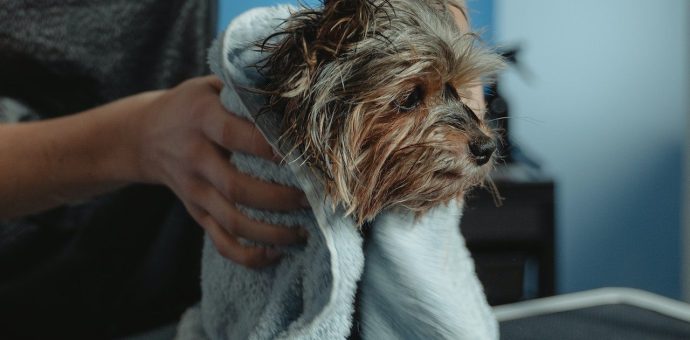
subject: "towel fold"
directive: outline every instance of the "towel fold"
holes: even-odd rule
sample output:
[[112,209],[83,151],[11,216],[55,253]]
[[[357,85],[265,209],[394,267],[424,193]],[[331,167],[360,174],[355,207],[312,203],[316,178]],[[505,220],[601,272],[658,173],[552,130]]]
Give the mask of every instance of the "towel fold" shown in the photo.
[[[497,327],[475,274],[473,264],[458,228],[461,210],[456,201],[438,207],[416,220],[412,213],[386,211],[372,223],[372,235],[364,250],[362,236],[353,220],[345,215],[342,207],[334,208],[315,174],[303,166],[298,153],[287,153],[286,164],[277,165],[250,155],[234,154],[231,160],[239,170],[260,178],[299,188],[305,192],[311,206],[309,211],[277,213],[241,207],[246,214],[255,219],[288,226],[303,226],[311,236],[303,249],[289,249],[280,263],[272,267],[258,270],[244,268],[221,257],[207,237],[202,258],[202,301],[184,315],[178,327],[177,339],[344,339],[350,334],[358,282],[361,286],[361,310],[359,314],[362,336],[367,339],[497,339]],[[254,122],[274,147],[279,137],[279,117],[275,112],[259,113],[264,100],[260,95],[242,90],[259,86],[263,80],[253,66],[265,56],[250,46],[273,32],[290,14],[290,6],[279,6],[252,10],[236,18],[208,52],[212,70],[222,79],[225,85],[220,98],[225,108]]]

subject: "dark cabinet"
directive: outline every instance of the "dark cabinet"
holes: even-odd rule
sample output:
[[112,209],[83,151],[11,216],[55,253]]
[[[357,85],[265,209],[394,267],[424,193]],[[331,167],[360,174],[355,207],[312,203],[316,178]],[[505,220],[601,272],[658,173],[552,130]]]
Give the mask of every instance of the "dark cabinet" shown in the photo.
[[468,195],[461,224],[461,231],[475,260],[477,274],[484,287],[490,304],[495,305],[513,302],[531,298],[549,296],[555,294],[554,181],[537,170],[514,164],[499,167],[492,175],[493,180],[503,198],[502,205],[497,207],[491,193],[484,189],[478,189]]

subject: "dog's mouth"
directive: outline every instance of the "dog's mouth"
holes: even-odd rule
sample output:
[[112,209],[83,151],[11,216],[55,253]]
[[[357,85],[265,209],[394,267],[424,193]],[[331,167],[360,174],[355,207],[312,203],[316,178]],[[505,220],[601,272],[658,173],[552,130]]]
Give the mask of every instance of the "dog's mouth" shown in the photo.
[[437,172],[434,177],[441,178],[458,180],[467,181],[472,181],[475,179],[483,178],[487,174],[489,169],[488,166],[477,166],[473,165],[460,170],[453,170]]
[[448,179],[472,182],[481,182],[484,177],[486,176],[493,165],[493,154],[477,156],[472,154],[467,154],[449,164],[445,168],[439,171],[435,172],[434,177],[441,179]]

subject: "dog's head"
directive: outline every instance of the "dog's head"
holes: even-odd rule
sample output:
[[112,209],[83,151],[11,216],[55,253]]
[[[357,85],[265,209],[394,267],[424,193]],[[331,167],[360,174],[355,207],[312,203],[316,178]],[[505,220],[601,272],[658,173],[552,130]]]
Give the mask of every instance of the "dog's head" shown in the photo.
[[269,81],[265,89],[269,94],[268,109],[283,113],[283,142],[298,151],[307,165],[322,173],[328,193],[336,204],[343,204],[360,223],[371,219],[384,209],[391,207],[405,207],[419,213],[460,196],[470,188],[482,184],[495,158],[496,137],[483,120],[482,108],[473,110],[466,104],[471,90],[500,68],[503,61],[495,54],[479,46],[473,34],[460,32],[443,0],[330,0],[319,10],[305,9],[295,13],[285,22],[280,32],[266,40],[263,46],[270,53],[263,70]]

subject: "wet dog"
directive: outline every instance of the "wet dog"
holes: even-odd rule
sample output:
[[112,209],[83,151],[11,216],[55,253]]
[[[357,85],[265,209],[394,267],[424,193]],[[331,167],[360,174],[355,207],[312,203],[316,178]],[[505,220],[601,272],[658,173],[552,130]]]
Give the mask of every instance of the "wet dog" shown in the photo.
[[468,104],[470,89],[489,79],[504,64],[499,56],[478,43],[476,34],[460,31],[448,8],[456,3],[449,0],[326,0],[322,10],[305,9],[295,13],[281,26],[281,30],[263,42],[262,47],[270,55],[260,67],[268,82],[263,90],[270,96],[266,109],[282,112],[282,142],[299,152],[307,165],[320,173],[325,180],[326,191],[335,204],[342,204],[359,223],[371,220],[384,209],[402,207],[420,214],[435,206],[461,196],[471,188],[483,183],[496,158],[496,135],[483,119],[483,108],[472,109]]

